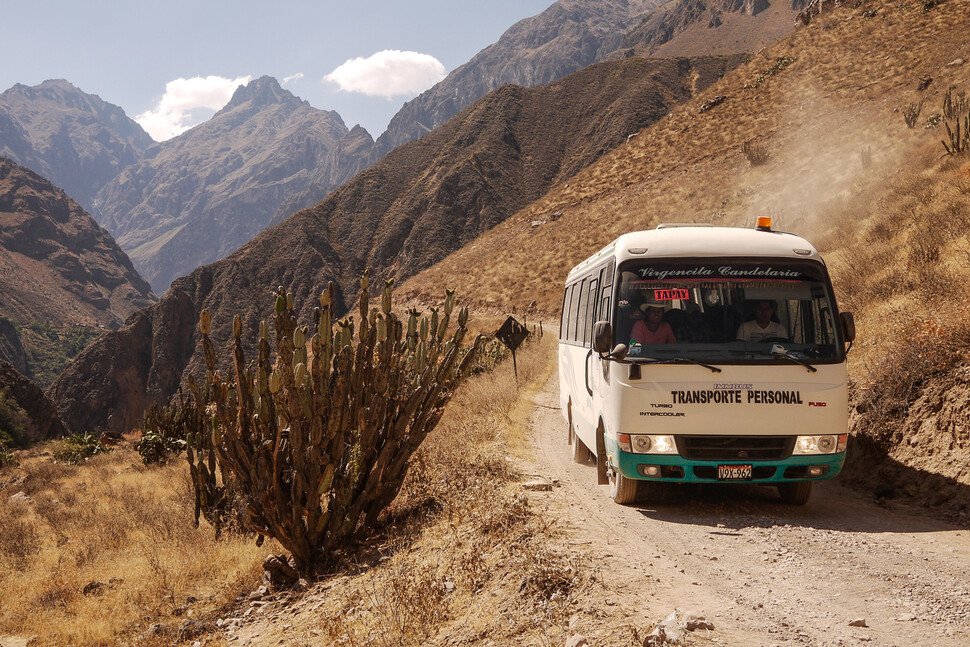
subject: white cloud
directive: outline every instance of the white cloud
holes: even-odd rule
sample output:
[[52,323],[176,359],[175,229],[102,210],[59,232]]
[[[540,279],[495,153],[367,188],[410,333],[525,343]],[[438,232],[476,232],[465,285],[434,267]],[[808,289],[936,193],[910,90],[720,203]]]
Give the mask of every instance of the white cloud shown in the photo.
[[403,95],[416,95],[442,80],[446,75],[446,70],[443,64],[432,56],[423,53],[392,50],[385,50],[376,53],[367,58],[360,57],[348,60],[322,79],[337,84],[341,90],[373,96],[383,96],[388,98]]
[[297,73],[289,76],[284,77],[282,82],[284,86],[285,85],[292,81],[302,79],[305,75],[302,73]]
[[215,111],[225,106],[238,86],[247,84],[253,78],[248,76],[232,79],[216,76],[198,77],[188,78],[179,78],[167,83],[165,93],[153,110],[147,111],[133,118],[157,141],[163,141],[176,136],[202,121],[207,115],[199,115],[200,110]]

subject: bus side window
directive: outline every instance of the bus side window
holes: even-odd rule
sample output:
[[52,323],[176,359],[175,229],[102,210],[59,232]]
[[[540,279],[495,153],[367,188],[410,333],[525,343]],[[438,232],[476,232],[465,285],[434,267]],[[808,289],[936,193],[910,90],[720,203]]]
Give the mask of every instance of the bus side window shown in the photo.
[[589,296],[584,318],[584,327],[583,342],[585,346],[590,346],[591,342],[592,330],[595,319],[598,302],[598,282],[594,278],[591,282],[588,290]]
[[580,293],[576,313],[577,323],[575,340],[580,343],[584,343],[587,325],[587,318],[589,298],[588,282],[585,278],[580,285]]
[[568,317],[568,307],[570,291],[570,287],[568,286],[564,289],[564,293],[561,311],[561,318],[559,334],[560,340],[564,340]]
[[563,320],[563,326],[562,337],[564,342],[570,342],[574,340],[573,332],[575,328],[575,322],[574,309],[573,305],[575,301],[576,285],[574,284],[567,287],[567,294],[564,305]]
[[585,310],[586,292],[586,281],[584,278],[574,286],[574,292],[572,304],[572,315],[573,320],[571,325],[572,331],[571,340],[581,344],[583,331],[582,325],[583,321],[582,314]]

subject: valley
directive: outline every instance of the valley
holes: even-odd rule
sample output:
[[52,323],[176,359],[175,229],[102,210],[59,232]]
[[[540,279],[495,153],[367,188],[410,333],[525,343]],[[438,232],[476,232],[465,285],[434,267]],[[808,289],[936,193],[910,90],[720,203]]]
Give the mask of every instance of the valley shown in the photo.
[[[217,116],[168,142],[150,144],[119,111],[63,81],[11,89],[0,104],[0,285],[1,423],[15,425],[17,443],[0,444],[0,647],[79,645],[158,647],[317,646],[617,647],[706,646],[959,646],[970,642],[970,265],[970,0],[853,3],[560,0],[404,106],[378,140],[333,112],[312,108],[268,75],[244,85]],[[555,349],[566,272],[622,233],[686,222],[750,228],[760,215],[814,243],[826,261],[840,310],[854,312],[858,336],[849,350],[849,447],[846,467],[836,480],[819,484],[806,507],[784,506],[773,488],[668,487],[661,498],[618,507],[596,480],[596,467],[573,461],[558,400]],[[232,527],[218,538],[198,510],[182,439],[167,462],[145,464],[139,451],[145,411],[208,379],[199,319],[210,317],[219,380],[233,375],[232,336],[252,358],[263,328],[285,304],[270,293],[277,285],[292,294],[298,324],[313,326],[321,294],[332,284],[337,333],[351,341],[361,273],[376,285],[394,279],[394,311],[430,313],[453,287],[457,308],[468,307],[472,331],[492,335],[510,314],[534,332],[513,365],[496,340],[412,459],[401,493],[356,542],[308,578],[274,582],[266,556],[285,552],[278,541]],[[101,171],[83,179],[72,164],[59,168],[82,198],[65,193],[27,162],[51,174],[89,139],[107,143],[80,167]],[[68,130],[81,121],[83,137],[44,139],[46,123]],[[31,122],[51,100],[70,96],[71,109]],[[76,442],[99,452],[71,464]],[[303,380],[315,357],[304,353]],[[226,384],[227,402],[241,392]]]

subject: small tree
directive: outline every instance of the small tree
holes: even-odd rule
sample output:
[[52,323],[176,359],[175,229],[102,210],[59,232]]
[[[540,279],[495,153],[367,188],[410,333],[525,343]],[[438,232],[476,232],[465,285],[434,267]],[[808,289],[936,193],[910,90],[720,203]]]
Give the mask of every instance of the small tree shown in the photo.
[[315,332],[307,349],[308,328],[297,326],[292,294],[277,289],[274,319],[276,358],[271,362],[268,324],[261,323],[256,361],[248,365],[241,344],[242,321],[237,315],[233,321],[235,382],[229,383],[216,370],[216,353],[209,337],[210,317],[204,310],[200,323],[214,415],[203,432],[190,433],[188,457],[194,473],[204,471],[209,478],[195,480],[198,495],[199,482],[215,483],[216,466],[246,502],[246,523],[261,536],[275,537],[292,555],[293,574],[307,575],[376,522],[378,515],[395,498],[403,482],[410,457],[440,419],[457,383],[466,373],[483,340],[480,336],[469,350],[461,348],[466,331],[467,309],[462,309],[450,340],[446,336],[454,303],[454,292],[448,291],[442,317],[434,307],[429,319],[410,309],[405,325],[391,310],[391,281],[386,282],[380,308],[370,309],[367,273],[361,279],[359,325],[351,317],[332,324],[333,283],[327,288],[314,312]]

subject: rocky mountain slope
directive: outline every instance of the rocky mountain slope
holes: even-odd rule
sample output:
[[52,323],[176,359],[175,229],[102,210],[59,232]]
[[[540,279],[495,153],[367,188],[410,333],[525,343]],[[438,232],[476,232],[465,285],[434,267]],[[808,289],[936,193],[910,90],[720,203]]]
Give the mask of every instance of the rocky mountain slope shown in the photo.
[[125,167],[135,162],[153,142],[150,136],[119,107],[103,101],[97,96],[85,93],[64,80],[50,80],[33,87],[18,84],[0,94],[0,154],[38,173],[60,187],[86,210],[92,214],[96,193]]
[[466,106],[496,88],[509,83],[529,87],[551,82],[604,58],[621,44],[624,34],[638,23],[643,13],[661,4],[663,0],[558,0],[542,13],[518,22],[506,31],[497,42],[481,51],[467,63],[454,70],[443,80],[403,106],[377,141],[378,154],[385,154],[397,146],[421,137],[447,121]]
[[809,4],[811,0],[679,0],[642,15],[640,23],[625,35],[618,51],[625,53],[635,53],[642,56],[667,56],[733,53],[744,51],[754,52],[791,32],[796,16]]
[[108,233],[65,193],[37,174],[5,158],[0,158],[0,274],[0,314],[16,322],[46,321],[56,325],[76,324],[116,328],[132,313],[153,303],[155,299],[148,284],[137,275],[129,260]]
[[349,132],[337,113],[319,110],[280,87],[275,78],[261,77],[238,89],[229,103],[211,119],[173,139],[152,146],[140,161],[128,167],[99,193],[100,220],[132,258],[136,268],[160,294],[176,276],[187,274],[198,266],[222,258],[257,234],[270,220],[283,200],[315,183],[330,191],[362,168],[361,157],[373,142],[361,127]]
[[[627,141],[628,136],[668,114],[672,106],[717,80],[740,59],[722,58],[651,60],[632,58],[592,66],[549,85],[532,89],[506,85],[475,103],[432,134],[397,149],[313,208],[298,212],[224,259],[175,282],[159,304],[136,314],[122,330],[101,337],[48,390],[71,427],[126,430],[137,424],[147,403],[169,397],[177,387],[197,345],[195,322],[202,307],[211,310],[217,337],[226,340],[233,313],[241,314],[246,328],[253,333],[267,315],[269,286],[283,285],[293,292],[305,318],[328,281],[335,281],[344,309],[355,299],[357,277],[365,269],[402,279],[423,269],[544,194],[552,184],[564,180],[606,152]],[[487,266],[465,268],[468,273],[486,272]]]

